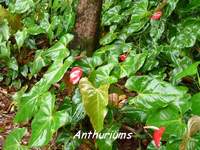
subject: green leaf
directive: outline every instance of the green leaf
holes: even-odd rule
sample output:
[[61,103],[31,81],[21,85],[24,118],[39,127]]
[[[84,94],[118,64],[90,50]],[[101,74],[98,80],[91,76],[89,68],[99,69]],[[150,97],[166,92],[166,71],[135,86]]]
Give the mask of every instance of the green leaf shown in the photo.
[[[167,106],[171,103],[172,103],[180,109],[180,108],[182,104],[180,103],[187,103],[188,97],[186,100],[185,96],[187,89],[182,88],[173,86],[173,85],[164,81],[161,81],[148,76],[133,76],[127,80],[126,85],[125,85],[129,90],[137,92],[138,95],[137,96],[132,98],[129,103],[132,104],[134,104],[136,107],[141,108],[145,110],[150,110],[158,108],[162,108]],[[181,100],[184,98],[186,101]]]
[[176,35],[171,38],[170,42],[173,47],[180,48],[186,48],[194,46],[194,45],[196,42],[197,36],[199,35],[200,31],[199,27],[200,23],[200,20],[198,19],[192,18],[188,18],[186,19],[178,25],[178,31]]
[[118,34],[116,33],[108,32],[110,33],[107,33],[104,37],[100,39],[99,43],[102,45],[106,45],[110,43],[117,38]]
[[[109,138],[109,136],[108,136],[104,139],[97,139],[97,142],[96,140],[99,150],[112,150],[113,144],[113,143],[116,139],[112,137],[113,138]],[[118,133],[120,128],[119,124],[115,124],[117,123],[113,124],[108,128],[104,129],[100,134],[102,133],[104,134],[109,133],[114,134]]]
[[165,30],[165,25],[166,21],[164,20],[159,21],[155,20],[151,20],[151,26],[150,35],[152,38],[154,42],[156,42],[160,39],[162,35]]
[[[0,22],[0,42],[3,41],[7,41],[9,39],[10,35],[10,33],[8,23],[5,19],[3,22]],[[1,41],[1,37],[2,35],[2,39]]]
[[193,95],[190,101],[191,101],[192,104],[191,109],[192,113],[196,115],[200,115],[200,108],[199,110],[200,106],[200,93],[196,93],[198,94]]
[[147,113],[142,110],[143,109],[138,109],[131,105],[126,105],[128,106],[124,106],[120,111],[121,114],[123,114],[123,120],[127,121],[126,122],[128,121],[132,123],[133,122],[140,122],[145,123],[147,118]]
[[140,54],[134,54],[128,57],[127,58],[125,61],[120,64],[119,63],[120,71],[120,78],[127,77],[125,76],[129,77],[130,75],[134,75],[143,65],[146,59],[146,53],[142,53]]
[[19,101],[19,109],[15,117],[15,122],[20,122],[29,120],[35,114],[38,109],[38,108],[40,105],[40,100],[43,99],[42,96],[51,86],[52,85],[61,80],[67,70],[71,65],[73,63],[73,59],[74,58],[70,57],[64,61],[64,64],[62,59],[57,62],[55,62],[52,64],[48,70],[44,75],[42,79],[38,82],[33,87],[29,92],[24,94]]
[[13,5],[15,6],[10,6],[11,10],[12,11],[16,13],[21,14],[29,11],[33,9],[34,5],[34,4],[33,0],[16,0],[15,4]]
[[[10,48],[7,44],[6,42],[0,42],[0,58],[7,60],[10,58]],[[8,63],[9,63],[9,62],[8,61]]]
[[45,145],[50,141],[54,133],[62,126],[66,123],[68,123],[72,120],[67,112],[68,111],[62,111],[54,112],[55,102],[55,96],[48,92],[44,94],[44,97],[46,97],[46,100],[42,103],[40,108],[33,120],[31,126],[32,130],[32,134],[30,139],[29,144],[32,147],[37,147]]
[[96,86],[100,85],[105,84],[111,84],[117,82],[117,78],[116,78],[112,76],[110,76],[110,74],[113,68],[114,68],[114,64],[111,63],[103,66],[102,66],[95,70],[91,73],[91,78],[90,76],[91,81],[92,81],[98,85]]
[[104,119],[106,115],[107,111],[106,107],[108,104],[108,92],[109,84],[107,85],[102,85],[98,88],[96,88],[89,82],[87,78],[82,78],[80,81],[79,85],[81,94],[82,95],[82,99],[86,113],[89,117],[94,129],[98,132],[99,132],[103,129]]
[[175,75],[175,80],[178,80],[182,78],[187,76],[191,76],[197,74],[198,70],[198,66],[200,63],[200,61],[196,62],[190,65],[185,69],[181,72]]
[[167,3],[167,4],[164,15],[166,17],[170,16],[172,12],[173,12],[176,7],[178,2],[180,1],[178,0],[168,0]]
[[135,3],[132,13],[131,19],[129,23],[125,26],[123,28],[118,38],[119,39],[124,40],[128,39],[126,38],[132,34],[132,33],[137,32],[143,28],[149,19],[148,17],[149,13],[147,9],[148,7],[148,0],[143,0],[139,1],[135,2]]
[[106,11],[102,16],[102,25],[110,25],[115,23],[119,23],[121,21],[122,17],[119,13],[121,9],[121,6],[119,5],[117,5],[113,7]]
[[165,146],[161,145],[159,149],[155,147],[155,144],[153,142],[152,140],[152,142],[148,144],[147,150],[167,150]]
[[25,146],[21,145],[21,141],[22,137],[26,134],[27,130],[24,128],[15,128],[7,137],[3,148],[5,149],[3,150],[27,150],[29,149]]
[[44,56],[45,51],[40,50],[36,51],[36,52],[34,61],[30,64],[30,71],[32,76],[38,73],[43,67],[47,66],[49,62]]
[[67,44],[73,39],[73,35],[69,34],[65,34],[67,35],[62,36],[62,38],[54,45],[46,51],[45,52],[44,57],[51,58],[51,60],[55,61],[56,60],[61,58],[65,58],[65,57],[69,56],[69,51],[66,47]]
[[147,125],[153,125],[151,126],[161,127],[161,126],[166,128],[166,130],[164,134],[165,136],[163,137],[168,138],[168,136],[173,136],[173,135],[177,137],[181,137],[185,132],[186,126],[182,120],[181,115],[180,115],[178,110],[174,107],[169,106],[164,108],[156,110],[150,113],[146,122]]
[[25,27],[24,30],[20,31],[17,32],[15,36],[16,42],[19,50],[21,47],[22,47],[28,35],[27,30]]
[[72,123],[76,124],[78,122],[84,118],[86,114],[84,108],[82,101],[81,94],[79,88],[77,88],[74,93],[73,98],[72,96],[72,100],[74,104],[74,105],[72,113]]

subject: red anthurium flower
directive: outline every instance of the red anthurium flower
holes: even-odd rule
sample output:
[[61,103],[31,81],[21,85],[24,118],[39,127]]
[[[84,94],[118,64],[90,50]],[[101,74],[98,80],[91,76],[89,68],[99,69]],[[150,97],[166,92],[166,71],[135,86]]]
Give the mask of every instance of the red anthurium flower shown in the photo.
[[162,15],[162,11],[158,11],[154,13],[151,17],[152,20],[159,20],[160,19]]
[[153,135],[153,140],[156,147],[159,148],[160,146],[160,142],[163,134],[165,130],[165,127],[160,127],[159,129],[155,129]]
[[119,56],[119,60],[122,62],[126,60],[127,56],[126,54],[123,54]]
[[82,76],[83,73],[82,68],[78,67],[73,67],[70,72],[70,82],[73,84],[77,84]]

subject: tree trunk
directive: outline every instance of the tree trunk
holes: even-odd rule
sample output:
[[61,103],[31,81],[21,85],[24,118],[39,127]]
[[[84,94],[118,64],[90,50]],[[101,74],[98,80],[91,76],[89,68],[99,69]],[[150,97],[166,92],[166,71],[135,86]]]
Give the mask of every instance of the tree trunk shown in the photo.
[[98,30],[100,21],[100,17],[102,4],[102,0],[79,0],[79,3],[77,9],[77,15],[75,27],[74,32],[75,36],[74,40],[71,44],[71,48],[76,49],[76,48],[80,48],[82,50],[86,50],[88,56],[91,56],[92,53],[96,47],[98,40]]

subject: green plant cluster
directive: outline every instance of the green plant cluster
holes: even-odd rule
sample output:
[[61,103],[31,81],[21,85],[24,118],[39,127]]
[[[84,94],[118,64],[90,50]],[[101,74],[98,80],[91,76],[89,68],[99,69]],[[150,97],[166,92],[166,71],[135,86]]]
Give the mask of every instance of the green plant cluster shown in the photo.
[[[8,136],[4,146],[5,150],[26,149],[45,146],[49,143],[55,133],[59,130],[58,143],[64,143],[64,148],[68,150],[76,149],[83,140],[72,138],[78,130],[88,131],[83,122],[88,116],[93,128],[98,132],[118,132],[123,124],[133,125],[138,124],[160,127],[164,126],[166,130],[162,138],[164,142],[159,149],[166,150],[189,150],[200,149],[200,108],[200,79],[198,69],[200,62],[200,4],[198,0],[125,0],[103,0],[101,16],[101,36],[98,49],[93,53],[92,57],[82,56],[80,60],[75,59],[76,55],[84,54],[83,50],[72,50],[67,47],[73,38],[72,31],[75,23],[77,0],[0,0],[0,68],[7,68],[7,74],[0,73],[0,83],[18,88],[19,90],[14,97],[17,109],[14,121],[19,124],[31,121],[31,136],[27,145],[20,145],[21,138],[27,133],[27,128],[16,128]],[[57,90],[53,87],[58,82],[62,84],[61,80],[66,72],[76,65],[83,68],[84,76],[74,90],[72,95],[65,98],[62,104],[58,103]],[[121,95],[129,95],[126,104],[121,108],[112,107],[109,103],[109,96],[112,92]],[[115,148],[116,139],[98,139],[94,145],[101,150],[110,150]],[[24,59],[23,53],[28,54],[34,51],[34,57],[29,58],[25,62],[20,60],[20,56]],[[163,13],[159,20],[150,19],[152,15],[159,10]],[[27,85],[25,81],[30,80],[39,76],[39,80],[33,85]],[[127,55],[126,61],[121,62],[118,58],[123,54]],[[48,44],[39,45],[37,41],[41,41],[46,38]],[[145,134],[134,138],[144,139],[149,136]],[[150,142],[147,149],[151,150],[156,148]]]

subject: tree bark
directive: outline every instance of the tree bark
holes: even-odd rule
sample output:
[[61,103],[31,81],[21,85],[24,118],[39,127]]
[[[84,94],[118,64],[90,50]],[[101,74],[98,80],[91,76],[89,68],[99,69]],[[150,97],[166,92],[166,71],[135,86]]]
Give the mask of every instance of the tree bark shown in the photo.
[[90,56],[96,47],[98,40],[98,30],[100,21],[100,17],[102,4],[102,0],[79,0],[79,3],[77,9],[77,14],[75,27],[74,31],[75,37],[71,44],[71,48],[74,49],[80,48],[81,50],[85,50],[87,51],[87,55]]

